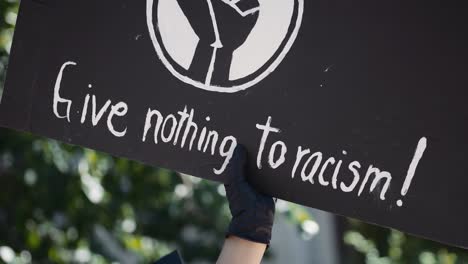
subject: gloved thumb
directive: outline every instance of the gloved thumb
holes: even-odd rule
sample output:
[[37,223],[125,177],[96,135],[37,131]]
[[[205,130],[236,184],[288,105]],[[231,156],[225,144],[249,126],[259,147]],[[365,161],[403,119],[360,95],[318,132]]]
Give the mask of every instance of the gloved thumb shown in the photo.
[[242,145],[238,144],[235,149],[226,171],[226,176],[227,176],[225,184],[227,186],[233,184],[239,183],[245,181],[245,171],[247,163],[247,152],[246,148]]

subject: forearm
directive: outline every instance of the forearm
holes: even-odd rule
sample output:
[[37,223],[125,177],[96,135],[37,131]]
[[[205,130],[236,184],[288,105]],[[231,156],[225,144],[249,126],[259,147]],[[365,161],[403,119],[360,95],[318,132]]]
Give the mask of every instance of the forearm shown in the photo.
[[189,69],[189,73],[191,77],[204,83],[209,67],[213,50],[209,43],[203,42],[199,42],[196,49]]
[[237,263],[250,264],[259,264],[263,257],[264,253],[266,249],[266,245],[264,244],[253,242],[239,238],[234,236],[231,236],[226,239],[221,253],[218,259],[217,264],[233,264]]
[[216,49],[216,54],[214,53],[214,49],[210,43],[200,42],[197,47],[189,69],[190,75],[197,80],[204,82],[207,76],[210,67],[210,63],[212,63],[212,59],[214,59],[213,71],[211,74],[211,79],[212,85],[226,85],[229,80],[229,76],[232,59],[233,50],[231,50],[224,48],[220,48]]

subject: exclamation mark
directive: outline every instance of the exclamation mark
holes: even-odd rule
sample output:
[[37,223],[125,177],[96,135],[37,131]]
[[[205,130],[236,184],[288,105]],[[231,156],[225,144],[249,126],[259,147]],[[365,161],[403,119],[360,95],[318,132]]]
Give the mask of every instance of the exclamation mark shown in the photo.
[[[426,149],[427,145],[427,139],[426,137],[422,137],[419,141],[412,161],[410,165],[404,182],[401,191],[401,195],[404,197],[407,193],[410,187],[411,183],[416,171],[418,164],[422,157]],[[397,201],[397,205],[400,207],[403,205],[403,201],[400,199]]]

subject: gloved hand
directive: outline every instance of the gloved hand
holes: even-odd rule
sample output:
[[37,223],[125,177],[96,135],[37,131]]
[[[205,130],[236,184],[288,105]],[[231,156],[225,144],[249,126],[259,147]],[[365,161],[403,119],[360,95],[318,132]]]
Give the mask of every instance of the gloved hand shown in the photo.
[[230,211],[231,209],[232,219],[228,229],[227,235],[236,236],[251,241],[268,245],[270,243],[275,210],[275,204],[272,197],[262,194],[253,189],[246,180],[247,152],[243,146],[238,145],[235,150],[232,158],[227,170],[227,181],[225,184],[226,193],[229,203]]

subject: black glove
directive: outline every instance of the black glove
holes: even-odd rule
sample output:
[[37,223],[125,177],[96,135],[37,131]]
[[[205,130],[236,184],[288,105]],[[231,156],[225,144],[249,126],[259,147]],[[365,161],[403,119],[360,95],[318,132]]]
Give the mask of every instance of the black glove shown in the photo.
[[270,243],[275,210],[275,204],[272,197],[265,195],[259,193],[250,186],[246,180],[246,175],[247,153],[243,146],[238,145],[235,150],[233,156],[227,169],[227,181],[225,185],[226,192],[232,216],[232,219],[228,229],[227,236],[233,235],[244,239],[259,243],[268,244]]

